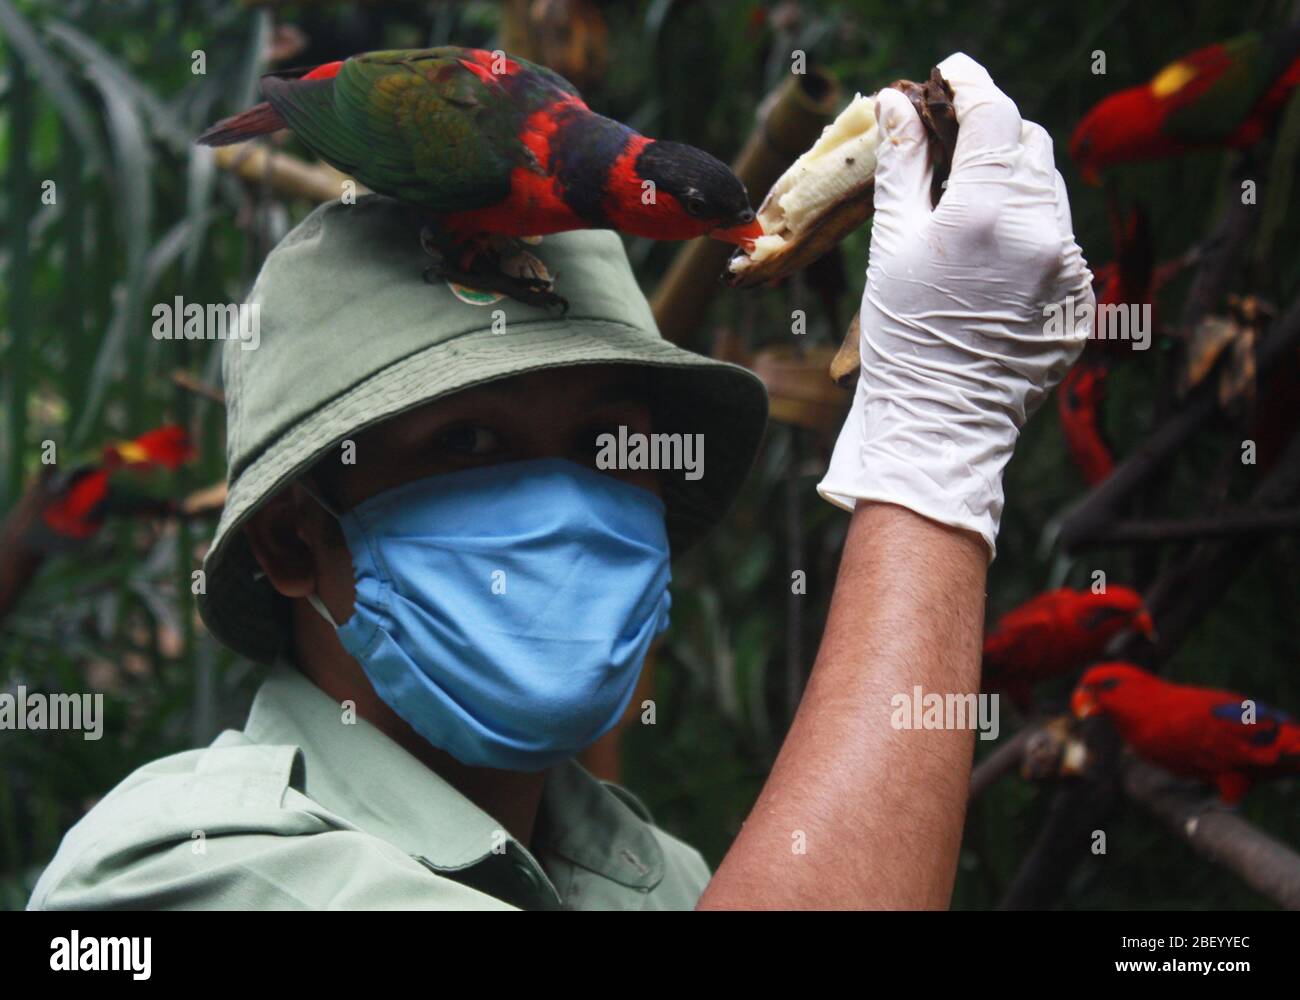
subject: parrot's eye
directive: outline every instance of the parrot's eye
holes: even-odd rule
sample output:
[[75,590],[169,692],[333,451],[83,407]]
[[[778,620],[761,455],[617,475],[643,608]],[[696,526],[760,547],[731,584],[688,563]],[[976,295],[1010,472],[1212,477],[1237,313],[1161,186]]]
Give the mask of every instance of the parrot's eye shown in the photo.
[[707,206],[703,198],[697,195],[692,194],[687,196],[685,200],[685,207],[688,214],[698,217],[704,215]]
[[1121,679],[1112,677],[1095,682],[1092,686],[1095,691],[1105,691],[1115,689],[1119,684]]

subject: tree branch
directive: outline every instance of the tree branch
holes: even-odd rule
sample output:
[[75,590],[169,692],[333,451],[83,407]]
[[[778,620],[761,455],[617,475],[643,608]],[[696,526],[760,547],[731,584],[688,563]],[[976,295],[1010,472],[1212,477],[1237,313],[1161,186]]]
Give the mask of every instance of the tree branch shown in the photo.
[[[1205,383],[1190,395],[1183,408],[1169,418],[1066,516],[1060,534],[1060,543],[1067,552],[1076,550],[1114,521],[1123,506],[1202,425],[1220,414],[1215,389]],[[1258,207],[1243,204],[1240,194],[1242,181],[1260,172],[1250,160],[1243,158],[1233,172],[1227,191],[1227,207],[1199,254],[1199,265],[1184,304],[1181,328],[1185,333],[1196,328],[1202,318],[1218,306],[1248,259],[1248,246],[1258,224]],[[1257,353],[1257,370],[1263,374],[1300,341],[1300,301],[1296,302],[1285,318],[1275,325]]]
[[1300,910],[1300,855],[1238,815],[1206,804],[1206,799],[1163,771],[1133,757],[1124,763],[1122,787],[1126,796],[1158,820],[1202,857],[1236,875],[1251,888],[1289,910]]
[[[1066,551],[1074,551],[1093,543],[1094,539],[1107,531],[1128,499],[1205,424],[1220,414],[1216,388],[1207,382],[1198,387],[1189,397],[1183,408],[1174,414],[1129,455],[1065,517],[1060,534],[1060,543]],[[1296,300],[1285,315],[1274,324],[1260,346],[1257,357],[1257,368],[1262,375],[1300,345],[1300,299]]]
[[1286,532],[1300,529],[1300,509],[1293,508],[1284,510],[1234,510],[1203,517],[1180,519],[1153,519],[1141,521],[1122,521],[1102,530],[1087,540],[1086,545],[1145,544],[1191,539]]
[[1038,726],[1026,726],[1001,744],[973,769],[970,783],[969,802],[973,802],[977,799],[1003,776],[1019,768],[1026,747],[1032,737],[1038,730]]

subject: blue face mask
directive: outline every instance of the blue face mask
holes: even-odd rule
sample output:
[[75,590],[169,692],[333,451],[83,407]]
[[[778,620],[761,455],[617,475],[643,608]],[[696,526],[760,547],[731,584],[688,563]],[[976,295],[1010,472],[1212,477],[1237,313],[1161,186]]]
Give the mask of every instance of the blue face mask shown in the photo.
[[[628,705],[651,640],[668,627],[669,554],[662,501],[650,492],[562,459],[540,459],[489,466],[417,480],[376,495],[343,514],[336,513],[352,556],[357,590],[353,615],[336,630],[343,647],[359,661],[379,696],[424,738],[467,765],[526,771],[544,770],[589,745],[612,728]],[[324,605],[313,594],[312,605],[334,625]]]

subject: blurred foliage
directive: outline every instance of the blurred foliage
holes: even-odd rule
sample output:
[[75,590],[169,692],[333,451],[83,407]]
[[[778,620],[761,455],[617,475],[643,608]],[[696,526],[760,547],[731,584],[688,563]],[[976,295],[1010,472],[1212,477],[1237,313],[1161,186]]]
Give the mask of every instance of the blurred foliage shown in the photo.
[[[313,64],[368,49],[447,44],[496,47],[504,3],[255,4],[229,0],[0,1],[0,264],[7,274],[0,307],[0,506],[10,507],[36,469],[42,440],[75,457],[169,419],[188,425],[202,449],[200,464],[177,475],[181,491],[217,481],[224,473],[220,408],[174,388],[169,374],[178,367],[216,384],[219,345],[148,337],[149,306],[181,294],[189,301],[238,301],[268,250],[311,205],[280,201],[217,170],[191,138],[215,117],[248,106],[272,52],[298,50],[286,64]],[[590,105],[647,133],[694,143],[727,158],[741,148],[761,99],[787,74],[794,48],[839,76],[848,97],[902,76],[918,78],[947,53],[961,49],[983,62],[1024,113],[1052,133],[1072,197],[1076,234],[1094,265],[1112,254],[1101,191],[1084,186],[1063,153],[1073,123],[1107,92],[1144,80],[1170,59],[1210,41],[1285,22],[1295,11],[1277,0],[1158,2],[1080,0],[1070,5],[939,0],[779,3],[750,0],[641,0],[600,5],[608,27],[607,73],[584,89]],[[778,749],[820,635],[847,519],[814,493],[831,442],[810,432],[777,425],[729,522],[675,565],[674,624],[657,662],[658,726],[632,728],[625,741],[626,780],[667,828],[695,844],[716,865],[746,815]],[[212,524],[111,525],[86,553],[53,561],[0,633],[0,683],[44,690],[104,690],[113,739],[90,743],[73,734],[0,735],[0,906],[20,906],[65,829],[101,794],[145,761],[208,741],[223,727],[240,726],[258,676],[204,635],[188,586]],[[1277,539],[1187,642],[1168,670],[1177,679],[1235,687],[1300,710],[1300,640],[1291,626],[1300,591],[1295,538]],[[1050,403],[1026,430],[1007,476],[1008,505],[988,591],[991,616],[1049,585],[1084,584],[1095,568],[1116,582],[1141,581],[1151,568],[1120,548],[1066,562],[1043,545],[1060,513],[1083,494]],[[1110,854],[1082,865],[1064,907],[1253,907],[1267,904],[1130,812],[1109,831]],[[954,905],[968,909],[995,906],[1040,826],[1050,790],[1006,778],[971,811]],[[1210,153],[1119,172],[1122,197],[1147,204],[1161,259],[1179,254],[1205,234],[1218,211],[1230,156]],[[1141,440],[1159,416],[1168,352],[1156,348],[1111,378],[1107,429],[1121,454]],[[790,310],[809,290],[797,281],[780,290],[719,296],[692,346],[707,351],[718,328],[741,331],[753,346],[786,341]],[[1206,478],[1241,436],[1226,428],[1201,435],[1145,499],[1149,510],[1171,515],[1197,511]],[[1300,281],[1296,213],[1268,204],[1279,224],[1273,258],[1257,271],[1258,290],[1286,303]],[[1300,846],[1296,788],[1271,787],[1249,796],[1245,813],[1279,838]],[[672,260],[674,246],[633,239],[628,247],[647,292]],[[869,233],[861,231],[845,243],[845,320],[859,292]],[[808,342],[838,342],[841,330],[811,311]],[[1177,320],[1185,278],[1162,297],[1168,319]],[[792,570],[807,571],[808,594],[791,599]],[[1106,76],[1088,71],[1096,49],[1106,52]],[[55,204],[40,202],[42,181],[57,183]],[[206,73],[193,73],[195,50],[204,52]]]

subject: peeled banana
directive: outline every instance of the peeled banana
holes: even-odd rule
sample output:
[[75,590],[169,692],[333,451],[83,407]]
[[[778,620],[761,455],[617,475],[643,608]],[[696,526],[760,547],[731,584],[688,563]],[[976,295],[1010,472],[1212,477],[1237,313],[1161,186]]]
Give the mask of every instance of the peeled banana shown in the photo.
[[[807,266],[865,222],[871,215],[879,133],[874,113],[874,96],[857,95],[816,141],[775,183],[757,212],[765,235],[756,240],[752,252],[738,251],[729,262],[724,279],[731,287],[744,288],[773,283]],[[926,127],[935,164],[936,181],[931,197],[937,202],[948,173],[956,132],[951,89],[935,69],[925,85],[902,80],[889,85],[903,91],[912,100]]]
[[777,181],[764,200],[757,213],[765,235],[756,240],[752,251],[733,256],[728,266],[732,275],[750,275],[733,283],[742,288],[763,280],[761,265],[773,259],[779,259],[796,251],[794,244],[820,222],[825,223],[832,209],[865,203],[866,210],[854,224],[845,228],[845,234],[869,216],[879,134],[874,113],[874,99],[857,94],[840,115],[824,129],[822,135]]

